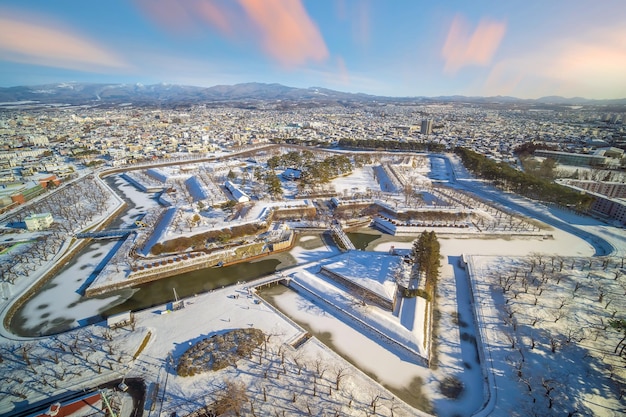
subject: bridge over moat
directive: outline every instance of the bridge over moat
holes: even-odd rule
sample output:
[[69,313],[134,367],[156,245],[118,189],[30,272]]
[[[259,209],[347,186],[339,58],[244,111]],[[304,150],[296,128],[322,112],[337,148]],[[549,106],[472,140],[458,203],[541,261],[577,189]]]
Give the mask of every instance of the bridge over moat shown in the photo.
[[124,237],[137,230],[135,227],[131,229],[111,229],[98,231],[77,233],[75,237],[79,239],[89,238],[96,239],[107,239],[120,238]]

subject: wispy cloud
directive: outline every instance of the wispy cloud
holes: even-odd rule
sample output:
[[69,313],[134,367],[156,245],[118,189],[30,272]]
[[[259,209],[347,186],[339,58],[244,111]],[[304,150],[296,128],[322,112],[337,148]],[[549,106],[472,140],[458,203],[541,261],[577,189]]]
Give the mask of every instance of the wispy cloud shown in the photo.
[[310,60],[319,62],[325,60],[329,55],[328,50],[319,30],[314,22],[309,17],[300,0],[239,0],[251,21],[255,23],[260,35],[263,48],[269,55],[285,66],[297,66]]
[[449,30],[448,35],[442,50],[442,55],[445,60],[444,71],[447,73],[455,73],[463,67],[475,65],[480,66],[485,66],[490,63],[500,44],[506,31],[506,23],[483,19],[472,33],[467,22],[462,16],[458,15],[454,19]]
[[369,44],[371,33],[371,10],[372,6],[369,0],[354,0],[349,4],[347,4],[347,0],[336,0],[334,3],[334,12],[338,20],[348,22],[347,26],[352,30],[352,38],[357,45],[362,46],[366,46]]
[[229,9],[220,7],[216,3],[209,1],[202,1],[197,4],[197,9],[199,16],[222,33],[228,36],[233,36],[235,31],[232,22],[235,19]]
[[337,56],[336,58],[337,72],[336,80],[338,80],[341,84],[348,85],[350,84],[350,75],[344,60],[342,56]]
[[35,17],[4,10],[2,10],[0,20],[0,52],[4,60],[23,63],[85,71],[92,71],[96,72],[114,69],[126,69],[131,67],[123,58],[96,42],[83,36],[60,24],[36,21]]
[[370,17],[371,13],[371,6],[369,2],[364,0],[358,1],[358,3],[354,11],[356,19],[353,26],[353,36],[357,43],[361,45],[368,45],[370,40],[371,25],[371,21]]
[[259,47],[261,51],[284,67],[293,68],[309,62],[322,62],[329,57],[328,49],[319,29],[307,12],[300,0],[239,0],[233,2],[202,0],[174,1],[170,0],[136,0],[136,4],[151,18],[168,28],[183,32],[208,26],[227,37],[243,37],[253,44]]
[[506,94],[528,97],[534,97],[551,94],[569,96],[577,95],[586,97],[619,98],[626,97],[626,80],[623,74],[626,67],[626,29],[621,24],[613,27],[606,26],[600,30],[589,32],[581,31],[565,34],[561,37],[546,38],[540,45],[527,45],[525,51],[517,51],[515,56],[496,62],[487,77],[484,87],[487,93]]
[[237,15],[241,16],[242,11],[235,1],[213,0],[135,0],[134,2],[140,11],[157,24],[170,31],[182,34],[199,33],[207,24],[223,34],[230,36],[234,34],[233,24],[237,19]]

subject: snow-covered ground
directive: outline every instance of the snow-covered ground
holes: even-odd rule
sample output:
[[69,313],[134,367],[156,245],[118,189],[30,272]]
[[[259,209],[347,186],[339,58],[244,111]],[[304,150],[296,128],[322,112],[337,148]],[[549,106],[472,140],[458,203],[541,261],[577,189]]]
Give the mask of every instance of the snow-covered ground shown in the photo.
[[[245,383],[250,400],[243,412],[248,415],[323,415],[419,415],[423,413],[405,404],[399,397],[439,415],[564,415],[575,410],[582,415],[620,415],[625,406],[613,381],[625,379],[623,361],[611,353],[620,337],[603,326],[612,315],[624,312],[624,275],[613,276],[616,264],[626,252],[624,231],[574,214],[494,191],[466,175],[456,162],[432,156],[430,176],[481,196],[524,214],[533,214],[552,227],[553,239],[467,236],[441,238],[442,266],[439,280],[433,357],[429,368],[378,336],[374,330],[388,319],[387,335],[411,330],[419,344],[425,333],[407,304],[398,318],[378,314],[373,307],[351,306],[356,318],[369,320],[372,328],[363,327],[355,319],[337,313],[332,305],[290,290],[271,296],[279,311],[248,293],[247,284],[214,291],[186,300],[187,308],[164,315],[166,305],[136,313],[136,329],[119,329],[107,334],[101,323],[54,337],[20,342],[2,339],[0,369],[6,393],[0,399],[0,414],[9,413],[27,397],[31,403],[67,389],[78,389],[125,375],[145,377],[149,393],[158,382],[155,408],[143,410],[145,415],[185,414],[211,403],[228,378]],[[254,326],[271,335],[267,354],[253,356],[221,371],[184,378],[174,375],[172,365],[192,343],[224,330]],[[75,291],[83,284],[69,274],[66,283],[30,301],[24,320],[80,320],[91,316],[102,307],[70,299],[59,304],[60,295]],[[310,247],[316,237],[309,236],[290,252],[299,265],[278,274],[298,276],[298,271],[314,273],[321,264],[333,262],[340,252],[322,241]],[[336,181],[335,187],[380,190],[380,185],[366,167]],[[372,244],[373,250],[387,253],[391,247],[409,249],[412,242],[388,237]],[[297,349],[289,344],[305,332],[294,320],[312,329],[328,346],[313,338]],[[74,265],[82,276],[88,275],[102,258],[85,256]],[[613,248],[612,266],[604,270],[600,258],[587,267],[589,258],[600,251]],[[126,225],[155,203],[148,195],[145,201],[124,219]],[[318,295],[333,294],[318,281],[310,281]],[[130,199],[142,194],[127,184],[119,184]],[[458,266],[462,254],[470,255],[468,270]],[[503,292],[503,277],[513,277],[517,268],[519,277],[510,279],[511,286]],[[564,259],[561,279],[550,271]],[[533,267],[527,290],[521,277]],[[149,333],[148,343],[139,355],[139,346]],[[104,258],[109,244],[102,244],[98,250]],[[124,352],[120,357],[108,352],[112,349]],[[338,355],[359,366],[354,368]],[[459,387],[456,399],[450,392]]]
[[[106,264],[114,256],[122,241],[95,241],[84,251],[82,256],[74,258],[52,281],[45,285],[44,289],[28,300],[16,319],[23,323],[19,326],[28,333],[32,333],[32,328],[40,333],[47,334],[59,327],[63,329],[70,327],[80,327],[94,320],[98,320],[98,314],[122,302],[132,294],[131,290],[117,296],[98,298],[87,298],[82,296],[82,292],[91,283]],[[135,207],[126,211],[119,219],[122,228],[131,226],[137,217],[158,205],[152,195],[140,192],[127,182],[118,177],[115,182],[123,197],[134,202]]]
[[380,190],[380,185],[377,181],[374,175],[373,167],[369,166],[363,166],[365,167],[355,168],[351,174],[334,179],[332,183],[338,195],[349,193],[349,194],[360,193],[364,193],[368,191]]
[[612,416],[623,415],[625,405],[623,396],[626,377],[624,370],[624,359],[615,354],[614,350],[622,336],[616,331],[607,328],[608,321],[617,313],[622,314],[626,309],[626,282],[623,277],[618,277],[621,262],[620,258],[612,258],[605,269],[603,260],[595,259],[589,267],[590,258],[569,257],[561,258],[537,255],[520,259],[481,256],[470,259],[473,289],[488,361],[493,367],[493,415],[566,415],[570,414]]

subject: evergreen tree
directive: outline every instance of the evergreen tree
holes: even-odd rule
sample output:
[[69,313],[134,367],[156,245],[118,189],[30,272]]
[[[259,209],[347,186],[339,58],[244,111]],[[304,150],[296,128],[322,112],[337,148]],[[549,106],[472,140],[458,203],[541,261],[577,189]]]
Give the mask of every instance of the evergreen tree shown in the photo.
[[412,255],[414,260],[418,265],[418,270],[425,276],[428,286],[428,282],[435,283],[439,273],[440,261],[439,262],[440,250],[440,245],[434,231],[429,232],[425,231],[418,238],[415,242],[412,249]]
[[272,171],[267,173],[265,178],[266,186],[267,184],[269,194],[275,197],[282,195],[282,188],[280,180],[276,174]]

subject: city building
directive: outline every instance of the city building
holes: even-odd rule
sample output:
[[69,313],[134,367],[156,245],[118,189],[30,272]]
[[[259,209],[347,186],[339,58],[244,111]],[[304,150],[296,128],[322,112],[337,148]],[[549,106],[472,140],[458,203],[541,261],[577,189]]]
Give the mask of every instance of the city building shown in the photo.
[[622,227],[626,225],[626,199],[609,198],[598,194],[591,193],[595,198],[590,210],[592,213],[604,218],[608,221],[613,221],[620,224]]
[[544,150],[537,150],[534,152],[534,156],[554,159],[557,162],[565,165],[582,166],[606,166],[607,157],[603,155],[593,154],[582,154],[565,152]]
[[426,120],[422,120],[421,125],[420,133],[426,135],[428,135],[432,133],[432,120],[428,119]]
[[34,214],[30,215],[25,218],[25,222],[27,230],[32,231],[45,229],[53,223],[53,216],[49,213],[40,213],[38,214]]
[[580,189],[605,196],[611,198],[626,198],[626,183],[611,181],[612,182],[604,181],[576,180],[567,179],[565,180],[559,181],[565,185],[568,185],[580,188]]
[[283,178],[293,181],[298,180],[301,178],[301,170],[293,168],[288,168],[281,174]]

